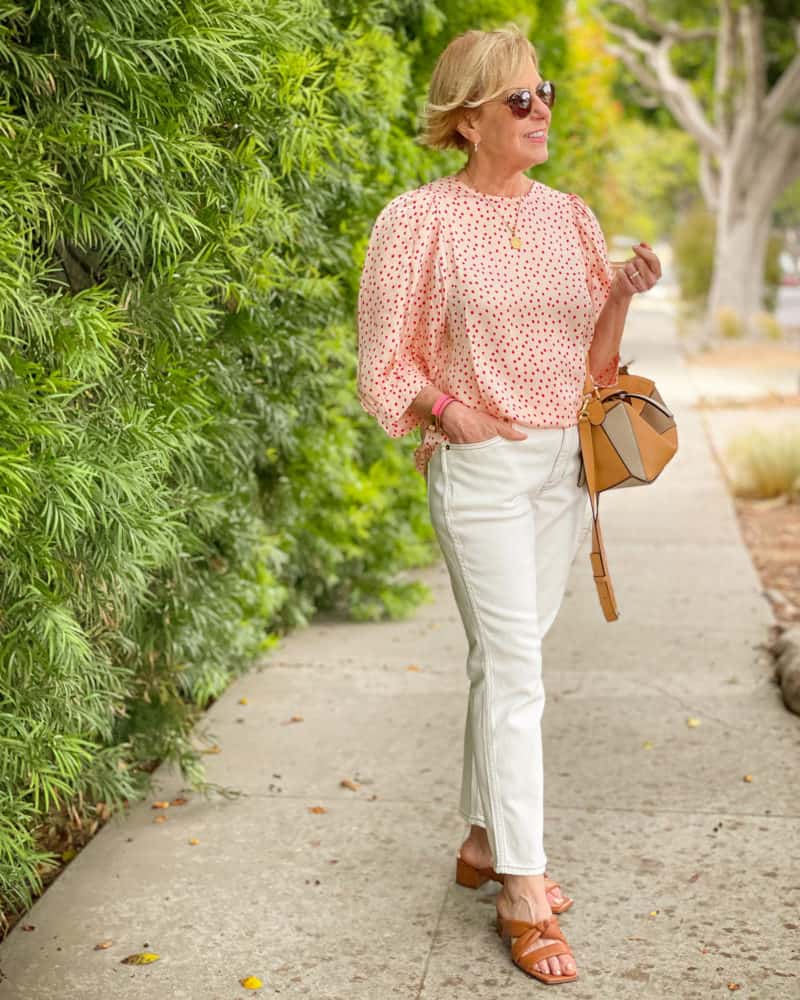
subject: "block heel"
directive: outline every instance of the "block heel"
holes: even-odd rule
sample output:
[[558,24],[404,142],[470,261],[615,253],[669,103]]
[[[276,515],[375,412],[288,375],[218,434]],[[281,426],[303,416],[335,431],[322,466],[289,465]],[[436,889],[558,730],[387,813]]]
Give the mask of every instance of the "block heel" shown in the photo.
[[[456,875],[456,883],[464,887],[476,889],[489,880],[504,884],[504,874],[495,872],[494,867],[477,868],[469,864],[457,854]],[[561,914],[573,906],[574,899],[562,895],[562,902],[557,904],[550,903],[553,914]],[[546,892],[556,887],[560,887],[559,883],[551,879],[545,874],[544,878]]]

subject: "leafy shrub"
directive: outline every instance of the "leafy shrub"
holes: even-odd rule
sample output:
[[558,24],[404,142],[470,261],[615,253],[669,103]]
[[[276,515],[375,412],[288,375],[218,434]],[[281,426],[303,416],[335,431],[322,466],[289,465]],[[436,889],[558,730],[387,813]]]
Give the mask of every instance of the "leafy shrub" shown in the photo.
[[679,216],[672,233],[672,247],[674,264],[682,298],[687,302],[696,304],[704,302],[710,290],[713,268],[715,225],[714,217],[700,201],[694,201],[686,211]]
[[404,105],[407,61],[382,23],[383,9],[360,5],[220,0],[212,5],[145,0],[132,4],[77,0],[69,4],[6,4],[0,23],[0,189],[0,337],[0,810],[0,894],[4,909],[27,905],[46,865],[32,834],[38,819],[76,798],[112,809],[145,793],[153,761],[175,760],[192,783],[202,784],[201,759],[189,738],[199,711],[282,634],[326,607],[360,618],[405,614],[426,594],[397,575],[434,555],[425,521],[424,483],[410,465],[410,442],[390,441],[358,405],[355,395],[353,318],[363,236],[386,195],[387,173],[396,165],[401,184],[420,162]]

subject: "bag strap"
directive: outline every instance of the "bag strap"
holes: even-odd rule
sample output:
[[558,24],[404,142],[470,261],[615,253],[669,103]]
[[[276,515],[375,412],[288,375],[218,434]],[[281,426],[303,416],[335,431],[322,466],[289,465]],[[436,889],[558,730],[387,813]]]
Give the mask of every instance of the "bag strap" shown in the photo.
[[[595,462],[592,435],[592,426],[585,411],[583,409],[579,416],[578,426],[584,473],[593,518],[590,560],[596,589],[606,621],[615,621],[620,615],[613,589],[603,541],[599,518],[599,497],[596,487]],[[584,395],[592,391],[594,384],[590,374],[588,351],[585,359],[587,373],[584,385]]]

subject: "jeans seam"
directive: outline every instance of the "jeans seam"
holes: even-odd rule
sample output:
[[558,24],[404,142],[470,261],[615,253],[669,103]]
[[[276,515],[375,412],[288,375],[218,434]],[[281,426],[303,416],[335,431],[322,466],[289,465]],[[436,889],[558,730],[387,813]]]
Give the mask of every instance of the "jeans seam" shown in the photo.
[[443,451],[442,456],[445,475],[445,493],[443,507],[444,518],[449,532],[464,580],[466,590],[469,595],[471,608],[477,625],[480,638],[484,640],[485,681],[487,689],[484,698],[484,708],[481,721],[486,749],[488,786],[490,802],[490,811],[495,813],[495,838],[501,842],[497,845],[499,857],[504,857],[507,852],[504,818],[498,804],[496,793],[497,772],[495,764],[494,741],[488,738],[488,717],[491,712],[494,690],[494,666],[488,643],[485,639],[485,630],[479,614],[472,585],[462,557],[461,545],[454,529],[451,517],[452,480],[446,467],[447,463]]

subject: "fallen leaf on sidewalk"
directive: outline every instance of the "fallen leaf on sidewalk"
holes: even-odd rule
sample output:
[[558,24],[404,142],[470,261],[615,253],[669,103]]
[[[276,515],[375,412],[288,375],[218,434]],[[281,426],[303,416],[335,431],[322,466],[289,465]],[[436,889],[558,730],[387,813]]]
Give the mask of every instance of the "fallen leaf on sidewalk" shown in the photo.
[[249,976],[239,980],[240,984],[247,989],[258,989],[262,987],[262,983],[261,980],[254,976]]
[[120,960],[120,964],[133,964],[138,965],[149,964],[158,960],[159,960],[160,956],[154,953],[143,952],[130,955]]
[[745,782],[750,783],[754,780],[751,774],[745,774],[742,780]]
[[243,698],[238,699],[238,703],[244,705],[248,704],[248,699],[245,697],[241,697]]
[[293,715],[287,720],[282,721],[280,725],[286,725],[290,724],[304,721],[304,717],[299,715]]
[[106,949],[111,946],[113,942],[111,938],[106,940],[98,943],[94,945],[94,950],[102,950]]
[[188,800],[186,797],[177,796],[171,801],[170,805],[177,806],[183,805],[187,804]]
[[308,808],[311,813],[319,814],[322,813],[326,813],[327,811],[326,807],[320,806],[313,806]]
[[151,804],[151,809],[165,809],[169,808],[170,803],[167,801],[157,801]]
[[345,778],[340,781],[340,785],[355,791],[359,789],[360,785],[356,782],[349,778]]
[[166,822],[167,818],[164,814],[154,817],[153,822],[156,823],[162,823]]
[[654,747],[652,742],[648,740],[649,741],[644,741],[642,745],[644,750],[650,750]]
[[212,746],[204,749],[199,752],[206,754],[216,754],[221,752],[221,748],[217,743]]
[[727,988],[732,991],[740,989],[740,984],[734,982],[730,982],[727,984]]
[[191,839],[187,842],[192,846],[196,845],[200,843],[199,839],[195,838],[189,838]]
[[419,672],[421,669],[421,667],[417,665],[408,665],[406,668],[407,671],[412,671]]
[[686,721],[688,728],[697,728],[701,723],[701,719],[693,717],[689,717]]

